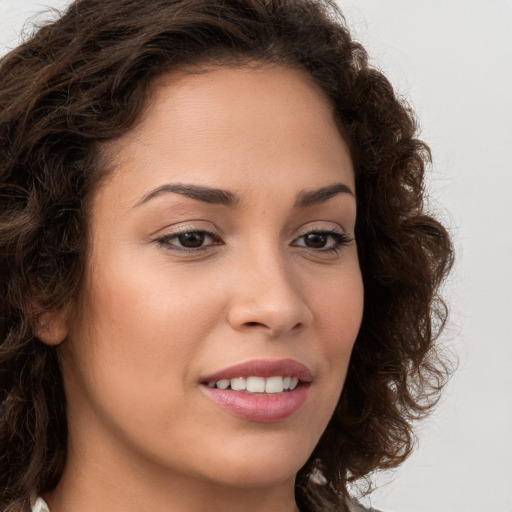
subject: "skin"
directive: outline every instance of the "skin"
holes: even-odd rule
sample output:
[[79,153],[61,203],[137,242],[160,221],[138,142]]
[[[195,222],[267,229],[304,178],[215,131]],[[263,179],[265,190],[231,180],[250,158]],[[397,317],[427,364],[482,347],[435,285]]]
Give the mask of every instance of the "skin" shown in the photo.
[[[45,496],[53,512],[104,510],[113,512],[242,510],[254,512],[295,511],[294,476],[308,458],[329,421],[340,394],[362,316],[363,290],[354,237],[356,202],[353,193],[341,192],[307,207],[294,206],[300,193],[340,183],[355,193],[350,153],[336,126],[331,107],[315,84],[301,71],[277,67],[215,67],[198,74],[176,73],[159,80],[141,121],[130,132],[104,149],[115,168],[91,199],[90,240],[84,287],[71,316],[57,312],[45,320],[48,342],[59,344],[68,407],[69,451],[64,474],[56,489]],[[224,411],[201,390],[201,378],[229,366],[254,359],[283,359],[294,359],[310,367],[313,377],[303,409],[280,422],[260,423],[238,418]],[[185,184],[226,189],[240,198],[235,206],[211,204],[174,193],[148,194],[165,184]],[[213,231],[200,248],[184,252],[175,231]],[[328,234],[321,238],[324,247],[312,246],[306,233],[335,231],[347,238],[337,251],[335,236]]]

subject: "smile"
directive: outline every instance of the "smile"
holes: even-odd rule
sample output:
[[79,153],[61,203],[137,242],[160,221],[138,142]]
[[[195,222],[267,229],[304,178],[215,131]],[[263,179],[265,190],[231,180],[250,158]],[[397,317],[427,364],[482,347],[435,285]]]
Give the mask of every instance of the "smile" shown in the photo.
[[251,376],[247,377],[238,377],[230,379],[223,379],[216,381],[211,381],[207,383],[208,387],[224,390],[229,389],[236,391],[245,391],[249,393],[267,393],[265,394],[281,393],[284,391],[293,391],[297,386],[299,382],[299,378],[295,376],[291,377],[273,376],[268,378],[256,376]]
[[303,406],[307,399],[310,385],[313,379],[310,369],[306,366],[294,360],[287,359],[274,361],[256,360],[243,363],[227,368],[203,379],[201,390],[223,410],[236,417],[253,422],[268,423],[280,422],[297,413]]

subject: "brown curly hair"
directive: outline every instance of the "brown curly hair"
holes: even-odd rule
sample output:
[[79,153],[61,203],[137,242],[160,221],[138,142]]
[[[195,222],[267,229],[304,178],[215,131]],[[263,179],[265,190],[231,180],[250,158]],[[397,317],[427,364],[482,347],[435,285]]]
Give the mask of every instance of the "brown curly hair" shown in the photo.
[[448,316],[437,290],[452,265],[453,253],[449,236],[441,224],[425,211],[424,198],[424,174],[431,157],[427,146],[416,138],[417,128],[412,110],[398,99],[386,77],[368,65],[366,50],[353,40],[333,0],[77,0],[58,20],[48,23],[0,61],[0,427],[0,510],[20,511],[29,509],[29,493],[51,490],[59,480],[66,457],[66,407],[56,348],[43,344],[34,336],[33,323],[39,312],[60,309],[78,294],[85,265],[88,199],[107,172],[99,155],[102,144],[127,132],[142,114],[151,85],[157,76],[193,65],[215,64],[274,63],[306,70],[332,102],[341,130],[350,147],[355,170],[358,207],[356,235],[365,291],[364,316],[341,397],[326,431],[296,480],[296,501],[302,511],[345,510],[349,484],[377,469],[397,467],[409,455],[413,442],[412,421],[429,413],[448,374],[434,344]]

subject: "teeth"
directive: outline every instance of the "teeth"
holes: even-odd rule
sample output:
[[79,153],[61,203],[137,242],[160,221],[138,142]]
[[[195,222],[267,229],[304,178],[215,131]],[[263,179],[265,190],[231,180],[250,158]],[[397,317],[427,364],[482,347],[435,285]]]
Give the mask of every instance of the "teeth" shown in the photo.
[[230,381],[226,379],[223,379],[216,382],[216,387],[220,389],[224,390],[228,388],[230,384]]
[[246,385],[246,389],[248,392],[255,393],[263,393],[265,390],[265,378],[261,377],[252,377],[252,376],[247,378]]
[[300,380],[296,377],[290,377],[274,376],[266,378],[255,376],[250,376],[246,378],[241,377],[229,379],[222,379],[215,382],[208,382],[207,385],[212,388],[215,387],[222,390],[225,390],[229,388],[236,391],[246,391],[249,393],[265,393],[269,394],[280,393],[284,391],[293,391],[297,386]]
[[283,391],[284,387],[283,382],[283,378],[278,376],[276,377],[271,377],[266,379],[265,384],[265,392],[268,393],[279,393]]
[[238,378],[234,378],[230,380],[230,385],[232,390],[236,390],[237,391],[242,390],[246,390],[246,380],[243,376]]

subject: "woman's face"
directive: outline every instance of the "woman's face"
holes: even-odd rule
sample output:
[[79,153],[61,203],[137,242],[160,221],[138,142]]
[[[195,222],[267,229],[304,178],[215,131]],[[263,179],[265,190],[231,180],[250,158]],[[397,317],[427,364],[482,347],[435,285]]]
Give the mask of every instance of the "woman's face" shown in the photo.
[[356,207],[353,170],[347,146],[338,131],[329,104],[308,77],[296,70],[273,67],[254,68],[216,68],[197,74],[174,74],[160,81],[138,126],[105,149],[116,167],[92,198],[89,251],[83,292],[75,319],[68,326],[68,336],[60,351],[68,403],[69,464],[80,465],[82,473],[93,466],[98,479],[139,472],[140,480],[166,475],[182,481],[207,482],[240,487],[273,485],[291,480],[310,455],[330,419],[342,389],[352,349],[362,318],[363,290],[354,237]]

